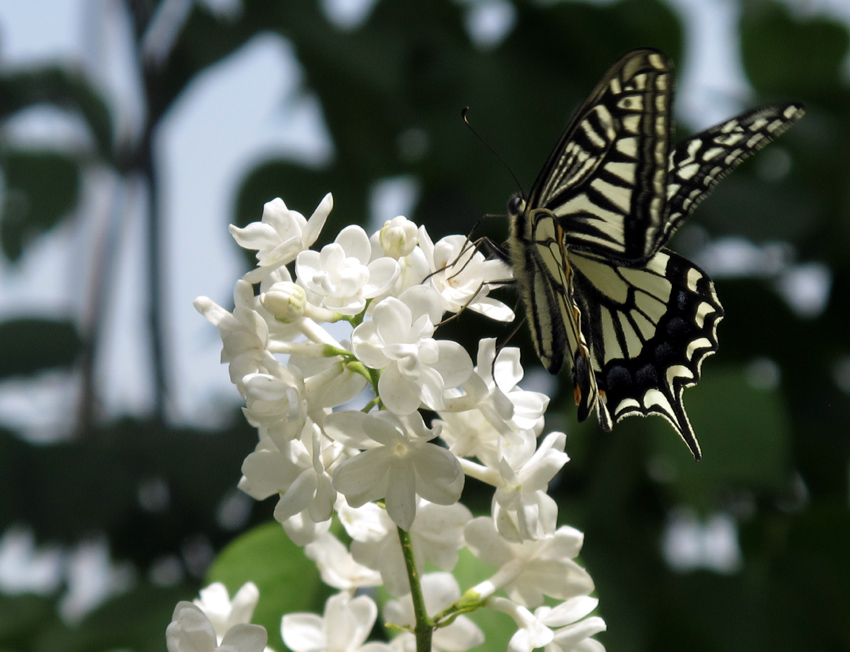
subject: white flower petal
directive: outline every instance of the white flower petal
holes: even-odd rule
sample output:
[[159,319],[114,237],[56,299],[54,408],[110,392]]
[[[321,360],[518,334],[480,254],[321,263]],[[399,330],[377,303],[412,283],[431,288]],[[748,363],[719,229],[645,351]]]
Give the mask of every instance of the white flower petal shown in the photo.
[[232,236],[239,246],[246,249],[258,250],[271,249],[275,247],[280,241],[278,234],[271,225],[259,222],[253,222],[242,228],[230,224],[229,229]]
[[257,500],[263,500],[286,488],[290,481],[289,472],[292,468],[292,464],[284,455],[277,451],[261,450],[249,454],[243,462],[241,471],[246,481],[240,488]]
[[447,340],[442,340],[437,342],[439,347],[439,358],[434,367],[442,377],[446,388],[456,387],[465,382],[471,375],[473,371],[472,361],[468,353],[459,343]]
[[420,285],[416,285],[404,291],[399,298],[404,304],[409,305],[413,321],[424,315],[430,320],[431,324],[436,324],[441,321],[443,313],[443,303],[439,293],[429,286]]
[[581,596],[564,601],[551,609],[543,619],[548,626],[557,628],[573,623],[590,614],[598,606],[598,600],[589,596]]
[[355,258],[365,266],[369,263],[371,256],[371,246],[368,235],[359,225],[349,225],[342,230],[333,241],[340,245],[344,251],[346,256]]
[[389,258],[380,258],[368,264],[369,279],[363,288],[363,293],[365,297],[369,298],[378,296],[389,291],[392,286],[397,280],[400,274],[401,270],[396,260]]
[[282,523],[296,514],[306,510],[314,496],[317,484],[317,478],[311,469],[303,472],[299,475],[280,498],[274,510],[274,519]]
[[383,342],[377,331],[377,323],[374,321],[367,321],[356,327],[352,333],[352,349],[356,357],[368,367],[374,369],[383,369],[389,365],[391,361],[384,353],[385,347]]
[[413,471],[413,466],[405,460],[396,460],[389,470],[389,479],[385,500],[389,517],[400,527],[406,531],[410,530],[416,514],[416,494],[417,484],[412,481]]
[[217,649],[221,652],[263,652],[268,641],[268,634],[263,626],[251,624],[237,624],[230,628],[224,636],[220,645]]
[[424,446],[411,455],[416,473],[416,489],[418,494],[430,502],[440,505],[452,505],[459,500],[464,484],[465,476],[457,459],[450,451],[436,445],[430,444]]
[[420,387],[417,382],[403,375],[395,363],[386,368],[379,379],[378,388],[381,399],[385,407],[393,413],[403,416],[413,414],[420,406]]
[[414,319],[411,309],[403,302],[390,296],[378,303],[373,312],[373,320],[376,325],[378,339],[385,344],[404,343],[409,343],[409,332]]
[[382,448],[368,450],[341,463],[334,473],[334,488],[345,496],[349,504],[354,507],[358,507],[368,502],[383,498],[387,495],[388,475],[392,462],[392,454]]
[[514,321],[516,316],[513,310],[508,306],[502,302],[490,297],[482,297],[470,303],[468,308],[485,316],[495,321],[508,322]]
[[182,601],[177,604],[171,621],[166,630],[166,639],[168,652],[214,652],[216,647],[216,637],[214,629],[209,620],[202,610],[192,603]]
[[326,652],[326,646],[322,618],[317,615],[308,613],[297,613],[283,615],[281,628],[282,638],[287,647],[294,652]]
[[302,232],[302,243],[305,248],[312,246],[318,238],[323,227],[333,207],[333,198],[331,193],[326,194],[309,219]]

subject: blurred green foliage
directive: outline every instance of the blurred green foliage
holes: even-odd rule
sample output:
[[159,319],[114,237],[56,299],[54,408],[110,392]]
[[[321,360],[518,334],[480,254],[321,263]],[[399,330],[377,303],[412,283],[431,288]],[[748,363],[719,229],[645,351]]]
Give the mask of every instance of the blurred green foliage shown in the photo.
[[[554,488],[564,521],[586,533],[583,559],[595,580],[609,632],[599,637],[612,652],[849,650],[850,646],[850,519],[848,483],[850,401],[836,380],[837,366],[850,355],[850,177],[850,90],[845,73],[850,37],[844,25],[788,11],[784,2],[743,2],[738,35],[744,68],[754,91],[746,105],[781,99],[805,101],[808,114],[800,124],[722,183],[692,220],[713,237],[740,236],[756,244],[785,241],[800,262],[821,262],[830,273],[831,290],[825,311],[802,318],[776,293],[776,275],[717,280],[717,290],[728,314],[719,329],[720,353],[704,365],[704,380],[684,398],[706,458],[698,466],[662,419],[628,419],[606,435],[594,423],[576,424],[566,381],[549,409],[549,420],[567,430],[570,461]],[[258,219],[264,202],[281,195],[289,206],[308,213],[326,192],[333,191],[336,207],[322,237],[327,240],[346,223],[367,220],[370,188],[380,180],[406,175],[417,180],[420,196],[410,217],[438,236],[470,229],[482,214],[500,214],[515,187],[500,165],[461,124],[459,111],[469,105],[471,119],[528,187],[573,110],[610,64],[634,46],[657,46],[681,62],[685,35],[676,13],[660,1],[513,3],[516,22],[504,40],[492,47],[476,46],[464,26],[468,5],[442,0],[379,1],[363,25],[343,30],[331,24],[318,2],[244,0],[238,17],[224,17],[195,2],[164,65],[140,67],[147,123],[140,143],[115,143],[109,105],[85,77],[56,64],[24,71],[0,71],[0,119],[45,103],[78,116],[90,131],[91,151],[77,157],[60,148],[20,151],[0,141],[4,185],[0,217],[0,245],[8,261],[16,261],[41,235],[72,217],[80,206],[82,173],[91,165],[106,165],[128,180],[139,173],[155,182],[151,140],[168,109],[194,79],[262,33],[276,32],[291,44],[303,69],[303,93],[316,94],[335,149],[332,161],[322,168],[308,167],[291,160],[268,159],[245,172],[231,222],[242,224]],[[0,432],[0,528],[25,524],[42,543],[73,543],[104,532],[116,557],[133,562],[141,573],[133,590],[105,604],[73,628],[56,618],[56,597],[6,596],[0,599],[0,649],[25,652],[47,650],[164,649],[164,629],[177,600],[195,596],[206,564],[194,565],[185,550],[199,536],[217,553],[235,536],[215,516],[238,480],[241,461],[254,444],[254,433],[237,418],[216,432],[177,431],[156,418],[101,427],[81,419],[76,440],[49,446],[31,444],[14,432]],[[275,617],[288,605],[320,611],[325,592],[311,569],[272,524],[247,535],[221,556],[211,575],[237,590],[248,558],[262,579],[291,577],[284,592],[264,591],[258,615],[269,626],[272,646],[282,649]],[[98,330],[31,317],[0,322],[0,379],[92,364]],[[714,514],[729,514],[738,525],[741,564],[728,572],[671,569],[662,552],[664,531],[684,508],[703,520]],[[150,573],[162,556],[182,554],[189,580],[167,589],[150,584]],[[453,336],[471,345],[483,335],[507,336],[508,330],[466,313]],[[158,3],[126,0],[138,48]],[[140,507],[139,491],[150,479],[165,479],[170,499],[160,510]],[[775,150],[791,162],[786,176],[760,174],[759,161]],[[780,382],[752,382],[753,362],[768,360]],[[507,220],[486,220],[481,231],[498,241],[506,238]],[[245,527],[271,519],[271,505],[257,507]],[[517,338],[527,365],[535,358],[525,333]],[[488,504],[470,482],[471,504]]]

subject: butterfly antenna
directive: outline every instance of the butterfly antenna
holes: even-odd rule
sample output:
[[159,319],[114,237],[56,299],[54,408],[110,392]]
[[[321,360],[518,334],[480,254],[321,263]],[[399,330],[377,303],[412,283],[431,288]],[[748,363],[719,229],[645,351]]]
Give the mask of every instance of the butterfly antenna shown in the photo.
[[513,179],[515,183],[520,190],[522,197],[526,196],[523,188],[515,174],[506,162],[500,155],[477,131],[471,124],[468,119],[469,107],[464,107],[461,112],[462,119],[466,125],[479,140],[503,165]]

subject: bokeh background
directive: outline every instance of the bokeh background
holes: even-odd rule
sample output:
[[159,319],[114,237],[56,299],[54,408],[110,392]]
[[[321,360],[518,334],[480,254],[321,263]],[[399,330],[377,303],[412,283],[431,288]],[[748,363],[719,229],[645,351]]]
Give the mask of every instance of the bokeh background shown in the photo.
[[[606,435],[594,423],[576,424],[568,383],[538,369],[525,331],[511,341],[523,348],[529,386],[553,392],[547,427],[566,430],[571,460],[554,484],[561,520],[587,533],[582,559],[594,577],[608,631],[599,637],[610,651],[850,651],[850,190],[850,7],[844,1],[708,0],[577,2],[501,0],[198,0],[32,0],[0,3],[0,531],[0,650],[161,650],[174,604],[195,595],[220,550],[271,517],[272,503],[254,504],[235,489],[242,460],[256,442],[218,360],[218,335],[190,306],[198,294],[230,306],[233,282],[251,263],[227,236],[226,224],[259,220],[264,202],[278,196],[307,216],[329,190],[336,204],[320,244],[353,221],[372,229],[399,213],[425,225],[434,237],[471,230],[482,215],[504,215],[507,197],[519,190],[503,166],[460,122],[461,107],[527,190],[576,105],[611,64],[631,47],[652,46],[669,52],[678,65],[680,138],[765,101],[800,100],[808,107],[803,121],[721,183],[671,245],[712,274],[727,314],[719,329],[720,352],[705,363],[701,385],[685,392],[685,404],[705,454],[698,465],[663,419],[628,419]],[[267,585],[258,615],[276,639],[281,608],[321,609],[322,591],[309,571],[273,524],[247,535],[260,549],[277,551],[252,571]],[[466,312],[453,333],[470,346],[482,336],[507,337],[511,329]],[[506,218],[485,219],[477,232],[501,242],[508,232]],[[487,494],[470,485],[467,500],[486,510]],[[231,591],[243,580],[232,571]]]

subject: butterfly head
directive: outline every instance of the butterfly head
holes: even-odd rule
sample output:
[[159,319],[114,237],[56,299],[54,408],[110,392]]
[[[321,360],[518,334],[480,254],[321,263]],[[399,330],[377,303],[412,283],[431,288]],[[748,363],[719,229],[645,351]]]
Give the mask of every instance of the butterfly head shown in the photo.
[[509,215],[512,217],[522,215],[525,211],[527,204],[525,198],[520,194],[516,194],[509,199],[507,206]]

